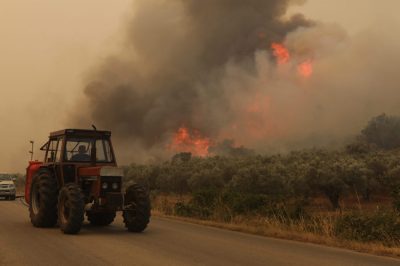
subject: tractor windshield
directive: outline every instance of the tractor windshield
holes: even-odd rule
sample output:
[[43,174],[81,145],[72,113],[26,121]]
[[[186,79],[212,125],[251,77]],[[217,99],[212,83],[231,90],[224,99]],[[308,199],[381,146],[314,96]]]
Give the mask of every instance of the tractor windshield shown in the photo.
[[110,144],[108,139],[103,139],[81,138],[68,138],[66,142],[65,150],[65,154],[64,161],[81,162],[89,162],[91,161],[93,149],[92,148],[95,143],[96,150],[96,162],[102,163],[106,163],[113,162],[113,156]]

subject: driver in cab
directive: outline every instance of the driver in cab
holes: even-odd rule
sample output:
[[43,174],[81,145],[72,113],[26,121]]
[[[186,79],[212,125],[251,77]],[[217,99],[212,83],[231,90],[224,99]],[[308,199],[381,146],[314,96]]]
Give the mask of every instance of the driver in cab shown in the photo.
[[74,155],[71,157],[71,161],[90,161],[91,159],[90,154],[89,156],[86,152],[86,148],[85,145],[80,145],[78,148],[78,153]]

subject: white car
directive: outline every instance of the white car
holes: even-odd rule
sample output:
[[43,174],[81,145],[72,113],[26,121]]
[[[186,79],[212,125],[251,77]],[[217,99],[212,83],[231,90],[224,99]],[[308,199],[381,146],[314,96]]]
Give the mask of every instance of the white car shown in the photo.
[[16,188],[14,182],[10,180],[5,181],[1,181],[0,179],[0,199],[1,197],[5,197],[5,199],[11,200],[15,200],[16,198]]

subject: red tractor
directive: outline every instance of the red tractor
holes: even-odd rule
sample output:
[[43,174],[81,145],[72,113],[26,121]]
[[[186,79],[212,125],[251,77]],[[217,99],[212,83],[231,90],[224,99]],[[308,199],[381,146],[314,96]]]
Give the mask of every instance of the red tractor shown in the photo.
[[125,225],[130,232],[141,232],[147,227],[150,217],[150,202],[148,194],[144,188],[137,184],[129,186],[123,194],[123,169],[118,167],[116,161],[111,142],[111,132],[107,131],[72,129],[67,129],[50,133],[49,140],[41,148],[45,153],[44,162],[31,161],[27,169],[25,193],[25,199],[29,206],[30,220],[35,227],[53,227],[58,223],[61,230],[67,234],[76,234],[81,230],[85,212],[91,225],[104,226],[112,223],[116,215],[116,211],[122,211]]

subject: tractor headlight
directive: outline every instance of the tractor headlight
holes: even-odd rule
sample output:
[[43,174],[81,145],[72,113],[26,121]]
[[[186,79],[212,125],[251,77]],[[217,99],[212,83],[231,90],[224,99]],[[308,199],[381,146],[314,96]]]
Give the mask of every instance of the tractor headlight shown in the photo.
[[108,188],[108,183],[106,182],[105,181],[102,185],[102,189],[104,189],[104,190]]
[[114,182],[112,185],[112,189],[115,190],[117,190],[119,187],[118,183]]

